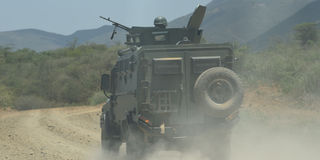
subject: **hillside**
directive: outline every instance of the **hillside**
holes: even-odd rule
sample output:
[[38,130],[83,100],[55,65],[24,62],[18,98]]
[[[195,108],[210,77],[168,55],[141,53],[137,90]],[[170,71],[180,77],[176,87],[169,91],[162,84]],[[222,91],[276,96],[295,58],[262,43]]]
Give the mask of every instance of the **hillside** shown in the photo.
[[[109,38],[113,30],[113,26],[103,26],[97,29],[81,30],[77,31],[70,35],[63,35],[44,31],[35,29],[29,29],[12,31],[4,32],[0,32],[0,46],[7,46],[11,47],[15,49],[29,48],[38,51],[51,50],[65,47],[69,46],[76,41],[77,45],[89,43],[106,44],[110,45],[115,44],[123,41],[123,35],[118,35],[112,42]],[[123,34],[123,32],[118,33]]]
[[[270,0],[266,1],[260,0],[215,0],[207,5],[207,10],[202,27],[204,31],[205,38],[210,42],[218,42],[237,41],[243,43],[249,42],[278,24],[309,4],[313,0],[288,0],[279,2],[278,0]],[[180,27],[186,25],[190,15],[186,15],[171,22],[169,26],[176,27]]]
[[34,29],[24,29],[26,30],[21,30],[4,32],[0,32],[0,45],[5,46],[9,46],[16,49],[26,48],[30,48],[39,51],[44,50],[48,50],[65,47],[68,40],[66,36]]
[[[281,33],[288,33],[291,29],[291,25],[309,20],[317,19],[320,15],[316,11],[320,8],[319,1],[313,2],[315,0],[288,0],[284,1],[272,0],[265,1],[261,0],[214,0],[207,5],[207,11],[201,28],[204,29],[204,33],[205,39],[209,42],[215,42],[215,43],[235,41],[242,43],[248,43],[255,45],[265,45],[269,38],[275,35],[284,35]],[[109,38],[113,29],[113,26],[103,26],[99,28],[77,31],[70,35],[62,35],[34,29],[30,29],[4,32],[0,32],[0,46],[9,46],[15,49],[28,48],[38,51],[50,50],[69,46],[76,42],[77,45],[92,43],[112,45],[125,40],[124,32],[119,29],[118,34],[112,42]],[[169,23],[169,27],[179,27],[186,26],[190,16],[190,14],[181,17]],[[258,41],[254,43],[253,41]]]
[[249,45],[255,49],[262,49],[270,45],[272,39],[281,40],[287,40],[293,33],[293,27],[297,25],[298,24],[309,22],[320,22],[320,16],[319,12],[320,6],[320,0],[313,2],[308,5],[302,9],[292,16],[282,22],[269,30],[250,42]]

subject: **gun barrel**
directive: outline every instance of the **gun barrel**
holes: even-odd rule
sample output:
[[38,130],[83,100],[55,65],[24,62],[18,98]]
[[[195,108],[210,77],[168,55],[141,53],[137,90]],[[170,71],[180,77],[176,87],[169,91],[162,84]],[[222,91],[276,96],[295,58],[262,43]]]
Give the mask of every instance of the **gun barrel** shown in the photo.
[[106,18],[102,16],[99,17],[101,18],[112,23],[112,25],[115,25],[113,26],[118,27],[129,32],[130,32],[131,29],[128,27],[123,25],[111,20],[110,17]]
[[108,19],[102,16],[98,16],[101,18],[105,20],[110,21],[110,18],[108,18]]

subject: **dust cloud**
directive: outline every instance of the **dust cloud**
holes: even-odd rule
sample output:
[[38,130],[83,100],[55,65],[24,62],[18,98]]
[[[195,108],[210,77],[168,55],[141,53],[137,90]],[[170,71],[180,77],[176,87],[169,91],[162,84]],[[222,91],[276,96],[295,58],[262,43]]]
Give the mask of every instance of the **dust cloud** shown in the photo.
[[[147,153],[143,160],[210,160],[209,158],[203,155],[202,155],[200,151],[181,152],[175,151],[169,151],[162,147],[157,147],[155,152],[148,154]],[[131,160],[129,159],[131,158],[126,156],[126,151],[125,149],[126,145],[124,142],[121,146],[120,150],[119,155],[117,155],[114,153],[103,153],[100,151],[96,152],[94,155],[94,156],[88,158],[88,160]]]
[[[301,110],[293,113],[288,112],[274,113],[271,115],[267,115],[250,111],[247,109],[243,109],[241,116],[241,120],[239,124],[235,126],[231,140],[232,148],[231,160],[304,160],[306,159],[311,160],[318,160],[320,157],[320,123],[319,119],[311,117],[311,115],[302,113],[302,116],[310,116],[308,117],[301,118],[301,113],[294,114],[300,112],[313,112]],[[315,112],[313,116],[319,115],[319,112]]]
[[[318,118],[313,116],[319,115],[319,112],[311,113],[314,111],[309,111],[305,114],[299,112],[304,112],[304,110],[300,110],[292,112],[280,111],[277,113],[270,114],[255,110],[254,108],[245,108],[240,110],[240,121],[234,126],[231,137],[231,149],[230,160],[306,160],[316,160],[320,159],[320,122]],[[162,144],[157,144],[156,151],[151,154],[146,155],[145,160],[210,160],[207,156],[203,155],[201,151],[191,147],[200,145],[198,144],[189,144],[192,149],[188,149],[184,152],[172,151],[166,151],[166,148]],[[91,157],[90,159],[105,160],[126,160],[130,158],[125,155],[125,144],[122,144],[120,151],[120,157],[113,154],[102,155],[101,153],[95,154],[100,156]],[[211,146],[205,146],[209,148]]]

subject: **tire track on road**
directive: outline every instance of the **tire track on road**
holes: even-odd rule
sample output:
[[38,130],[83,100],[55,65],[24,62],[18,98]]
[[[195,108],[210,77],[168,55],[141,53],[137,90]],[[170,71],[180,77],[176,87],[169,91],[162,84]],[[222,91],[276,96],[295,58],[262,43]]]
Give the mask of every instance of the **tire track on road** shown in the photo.
[[27,111],[15,111],[2,113],[0,119],[0,145],[0,159],[49,159],[47,160],[56,159],[86,159],[91,155],[92,151],[99,147],[99,124],[97,123],[99,118],[99,107],[73,107],[71,108],[47,109]]

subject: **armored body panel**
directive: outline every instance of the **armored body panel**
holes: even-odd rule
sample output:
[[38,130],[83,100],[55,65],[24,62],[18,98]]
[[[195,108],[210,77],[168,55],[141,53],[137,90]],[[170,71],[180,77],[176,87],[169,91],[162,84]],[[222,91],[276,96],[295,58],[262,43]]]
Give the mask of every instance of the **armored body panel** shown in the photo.
[[[141,113],[146,113],[151,112],[156,114],[182,112],[186,112],[182,117],[188,118],[187,111],[196,110],[193,98],[193,87],[196,80],[202,72],[213,67],[224,67],[232,69],[233,59],[233,54],[231,46],[227,44],[222,44],[218,45],[212,44],[190,44],[188,45],[160,45],[137,47],[134,51],[130,50],[119,58],[115,67],[112,71],[112,94],[117,97],[117,103],[115,108],[119,109],[119,114],[124,113],[121,108],[129,108],[126,110],[135,110]],[[193,118],[195,114],[189,113],[191,114]],[[131,98],[127,99],[130,94]],[[127,101],[130,105],[126,105]],[[124,100],[119,100],[123,97]],[[118,117],[125,117],[123,116],[115,116]]]

